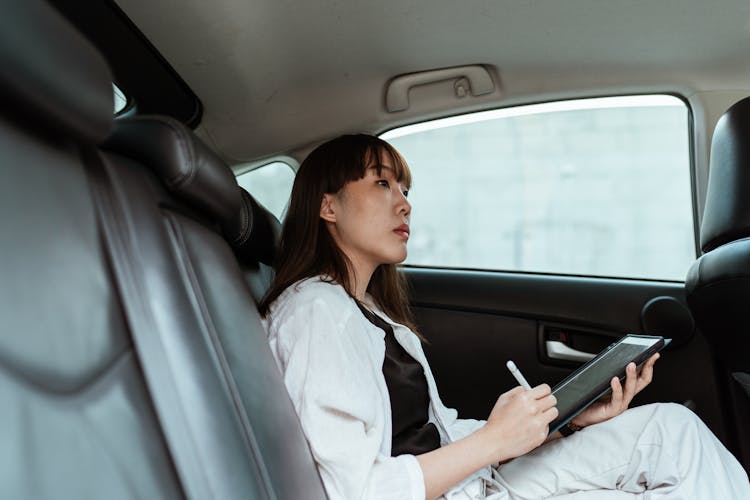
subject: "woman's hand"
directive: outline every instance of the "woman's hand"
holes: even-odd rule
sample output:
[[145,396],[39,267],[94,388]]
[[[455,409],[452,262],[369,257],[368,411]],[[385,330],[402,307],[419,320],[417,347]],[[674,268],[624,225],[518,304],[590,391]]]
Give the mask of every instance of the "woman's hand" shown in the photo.
[[606,421],[620,414],[625,411],[636,394],[649,385],[653,377],[653,367],[660,354],[656,353],[648,359],[641,369],[640,374],[636,374],[636,367],[634,363],[630,363],[626,368],[626,377],[624,390],[618,377],[614,377],[611,381],[612,394],[610,400],[594,403],[574,418],[573,423],[582,427]]
[[467,477],[481,468],[519,456],[539,446],[545,439],[548,433],[549,424],[558,414],[555,397],[551,393],[550,387],[544,384],[529,390],[517,387],[503,394],[499,397],[484,426],[463,438],[417,456],[424,477],[426,498],[431,499],[438,497]]
[[501,395],[492,410],[482,431],[485,435],[488,443],[496,445],[494,452],[495,460],[502,461],[522,455],[541,445],[546,439],[549,428],[549,423],[557,417],[556,398],[552,395],[549,385],[543,384],[529,390],[517,387]]

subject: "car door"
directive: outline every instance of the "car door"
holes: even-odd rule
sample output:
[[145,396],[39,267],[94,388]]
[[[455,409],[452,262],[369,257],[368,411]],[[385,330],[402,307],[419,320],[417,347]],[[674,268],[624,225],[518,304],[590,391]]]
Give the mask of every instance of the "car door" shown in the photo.
[[410,251],[404,271],[410,281],[417,324],[428,341],[424,346],[446,405],[457,408],[461,417],[486,418],[499,395],[517,385],[505,367],[506,360],[514,360],[531,384],[555,384],[591,356],[625,333],[657,334],[674,339],[657,364],[654,382],[636,398],[634,405],[660,401],[682,402],[694,409],[731,450],[734,445],[707,341],[695,328],[684,299],[684,276],[696,255],[689,106],[678,97],[650,95],[577,100],[516,107],[450,118],[389,131],[381,136],[396,146],[411,166],[414,182],[410,197],[413,206]]

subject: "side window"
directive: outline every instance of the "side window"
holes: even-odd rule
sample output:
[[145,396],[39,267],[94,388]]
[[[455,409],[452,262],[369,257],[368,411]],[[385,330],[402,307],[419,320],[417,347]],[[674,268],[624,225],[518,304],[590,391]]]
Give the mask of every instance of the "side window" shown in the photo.
[[412,229],[407,264],[417,265],[683,281],[695,254],[690,172],[689,109],[679,98],[657,95],[588,99],[541,104],[482,112],[399,128],[382,135],[401,152],[412,169]]
[[113,90],[114,96],[114,114],[116,115],[125,109],[128,103],[127,97],[125,95],[122,91],[116,84],[112,83]]
[[295,174],[291,166],[285,162],[277,161],[253,169],[237,176],[237,182],[257,200],[280,220],[290,196]]

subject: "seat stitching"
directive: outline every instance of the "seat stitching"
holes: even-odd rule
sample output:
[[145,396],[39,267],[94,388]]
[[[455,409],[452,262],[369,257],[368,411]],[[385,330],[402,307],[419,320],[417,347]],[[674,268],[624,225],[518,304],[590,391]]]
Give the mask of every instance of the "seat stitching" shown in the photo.
[[[170,188],[177,190],[192,181],[195,176],[197,171],[197,167],[195,159],[195,154],[192,142],[181,126],[177,125],[174,120],[167,117],[160,117],[156,120],[174,132],[181,151],[185,154],[187,162],[187,172],[183,173],[179,172],[174,178],[167,180]],[[154,120],[154,117],[144,117],[143,120]]]
[[252,208],[248,202],[244,193],[241,197],[242,206],[243,210],[241,210],[241,224],[240,233],[233,239],[233,245],[243,245],[248,240],[251,233],[250,229],[250,220],[252,216]]

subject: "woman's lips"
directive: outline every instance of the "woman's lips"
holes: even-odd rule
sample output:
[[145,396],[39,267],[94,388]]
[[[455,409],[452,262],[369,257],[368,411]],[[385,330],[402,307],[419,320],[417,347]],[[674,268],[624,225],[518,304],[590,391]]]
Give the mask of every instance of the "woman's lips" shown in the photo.
[[395,232],[401,237],[405,239],[409,239],[410,230],[408,225],[404,224],[403,224],[394,230],[394,232]]

